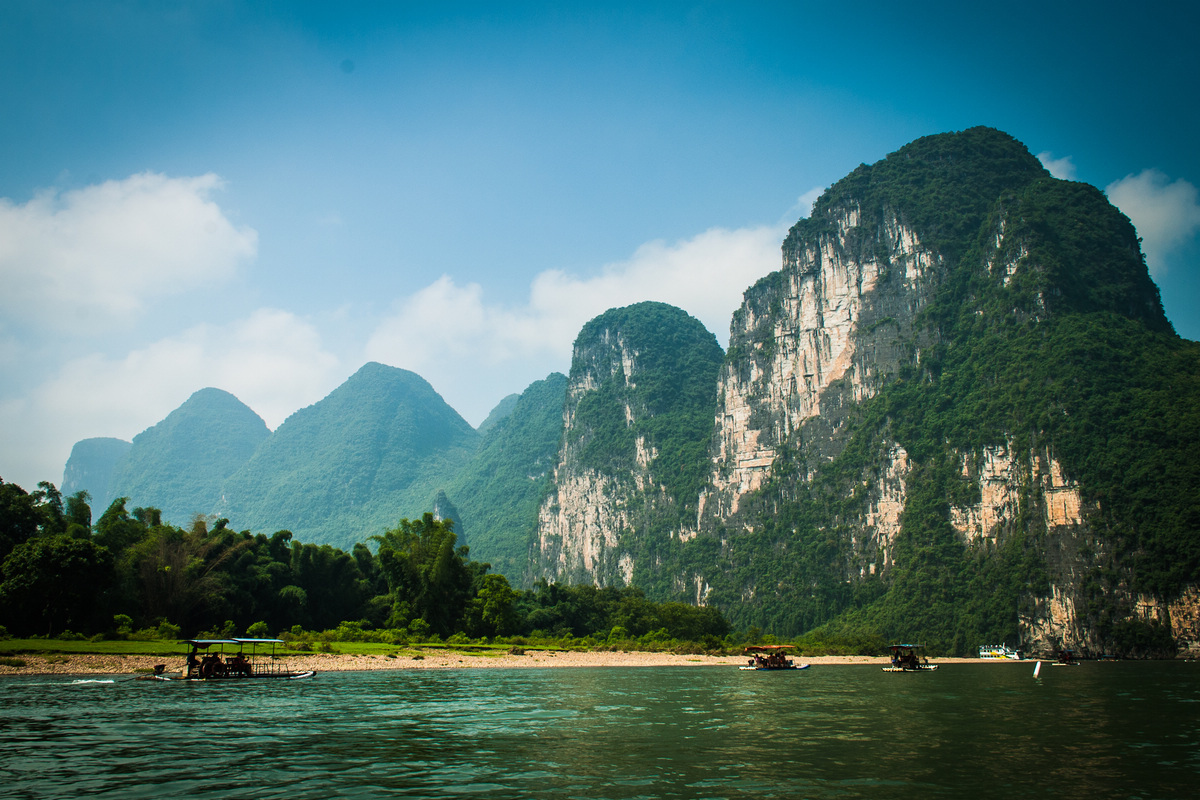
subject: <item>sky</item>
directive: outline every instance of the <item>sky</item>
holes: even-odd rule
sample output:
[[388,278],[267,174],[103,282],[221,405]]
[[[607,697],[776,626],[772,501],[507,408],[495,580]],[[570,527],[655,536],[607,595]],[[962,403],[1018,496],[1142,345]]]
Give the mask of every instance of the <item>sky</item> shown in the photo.
[[40,480],[59,484],[73,443],[101,435],[130,440],[207,386],[232,392],[274,428],[294,412],[320,400],[370,360],[418,372],[474,426],[504,397],[569,366],[573,341],[585,321],[610,308],[653,299],[684,308],[726,344],[730,318],[750,284],[780,266],[781,239],[826,186],[922,136],[987,124],[1017,137],[1057,176],[1097,185],[1135,224],[1169,318],[1181,336],[1200,340],[1200,49],[1194,45],[1200,10],[1187,2],[788,2],[542,3],[0,0],[0,478],[32,490]]

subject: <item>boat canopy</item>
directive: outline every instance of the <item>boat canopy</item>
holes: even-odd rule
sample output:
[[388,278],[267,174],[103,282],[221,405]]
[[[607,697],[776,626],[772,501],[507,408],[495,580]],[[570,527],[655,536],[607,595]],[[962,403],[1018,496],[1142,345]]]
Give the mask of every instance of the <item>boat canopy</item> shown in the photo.
[[788,644],[784,644],[782,645],[762,645],[748,646],[744,649],[746,653],[761,652],[777,652],[782,650],[795,649],[796,645]]
[[906,644],[902,643],[900,644],[896,644],[890,645],[890,649],[896,650],[897,649],[913,649],[922,648],[924,645],[916,644]]
[[233,645],[238,646],[277,645],[285,643],[282,639],[238,638],[229,638],[227,639],[194,639],[184,640],[184,643],[200,649],[205,649],[214,645]]

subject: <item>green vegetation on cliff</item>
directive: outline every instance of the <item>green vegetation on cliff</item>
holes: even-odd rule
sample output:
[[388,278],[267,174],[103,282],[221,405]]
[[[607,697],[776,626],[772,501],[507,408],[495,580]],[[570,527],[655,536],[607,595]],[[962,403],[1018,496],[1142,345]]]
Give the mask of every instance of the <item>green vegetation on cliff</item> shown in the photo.
[[[569,383],[576,385],[589,375],[596,385],[579,397],[568,444],[578,447],[579,466],[608,474],[630,473],[637,468],[637,439],[644,438],[646,450],[656,452],[649,471],[681,508],[692,508],[707,476],[707,453],[716,401],[716,379],[724,355],[714,336],[697,320],[680,309],[662,303],[648,302],[608,311],[585,324],[577,338]],[[622,354],[632,357],[632,374],[627,374]]]
[[492,570],[505,575],[515,584],[522,583],[529,568],[530,550],[537,528],[538,507],[551,480],[563,429],[562,414],[567,378],[559,373],[553,373],[544,380],[535,382],[509,404],[506,413],[489,415],[500,418],[489,426],[476,453],[465,467],[446,484],[446,494],[457,506],[463,517],[464,530],[468,535],[473,558],[492,564]]

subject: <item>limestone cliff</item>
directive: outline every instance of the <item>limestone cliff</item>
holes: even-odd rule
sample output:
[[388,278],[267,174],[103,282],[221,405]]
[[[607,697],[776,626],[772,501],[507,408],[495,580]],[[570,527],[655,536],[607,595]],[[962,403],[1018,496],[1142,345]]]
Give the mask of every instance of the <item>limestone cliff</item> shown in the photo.
[[681,310],[653,302],[610,311],[587,324],[576,340],[563,411],[564,432],[550,493],[540,507],[533,576],[568,582],[594,582],[601,585],[625,585],[633,582],[635,571],[654,569],[655,520],[676,520],[697,492],[711,420],[716,371],[723,355],[712,334]]
[[[697,527],[720,544],[725,561],[688,579],[710,587],[703,600],[739,608],[760,607],[743,618],[760,620],[774,602],[809,608],[791,615],[803,627],[876,601],[873,628],[895,636],[930,628],[926,608],[950,617],[964,614],[1035,652],[1064,648],[1098,652],[1119,636],[1110,618],[1179,626],[1191,589],[1178,585],[1153,601],[1135,591],[1128,571],[1130,542],[1114,540],[1099,485],[1082,486],[1080,474],[1095,475],[1096,452],[1069,415],[1090,410],[1097,400],[1080,390],[1080,353],[1065,353],[1051,340],[1113,316],[1151,332],[1169,329],[1126,220],[1092,188],[1052,180],[1018,144],[998,131],[978,130],[921,140],[874,166],[861,168],[827,192],[784,242],[781,269],[752,286],[733,319],[728,357],[720,373],[710,480],[697,505]],[[1007,582],[1006,611],[974,596],[989,579]],[[944,593],[946,605],[928,603],[907,620],[895,610],[930,593]],[[1072,367],[1071,384],[1036,361],[1048,353]],[[972,576],[973,587],[936,577],[941,570]],[[790,568],[762,564],[768,551],[792,563]],[[1060,441],[1068,463],[1050,442]],[[813,573],[821,565],[835,577]]]
[[912,360],[913,320],[926,303],[939,257],[921,243],[918,235],[890,212],[872,226],[865,222],[857,202],[823,210],[827,226],[808,238],[794,232],[783,245],[783,268],[748,291],[731,327],[730,357],[723,368],[719,385],[713,474],[699,512],[723,518],[738,511],[742,497],[761,488],[781,447],[809,420],[821,419],[828,428],[840,428],[844,405],[862,403],[894,376],[900,364]]

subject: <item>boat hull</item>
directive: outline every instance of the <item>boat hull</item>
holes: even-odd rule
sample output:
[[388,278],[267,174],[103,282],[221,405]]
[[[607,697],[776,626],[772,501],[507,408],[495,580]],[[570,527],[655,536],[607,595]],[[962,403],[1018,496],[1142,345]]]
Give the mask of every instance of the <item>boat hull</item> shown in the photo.
[[739,667],[739,670],[748,671],[776,671],[803,670],[809,668],[810,664],[803,664],[799,665],[793,665],[778,667],[761,667],[743,666]]
[[281,673],[245,676],[241,675],[201,677],[185,677],[161,675],[148,676],[155,680],[166,682],[194,682],[215,683],[238,682],[251,682],[269,680],[300,680],[315,677],[315,671],[307,671],[292,673]]

